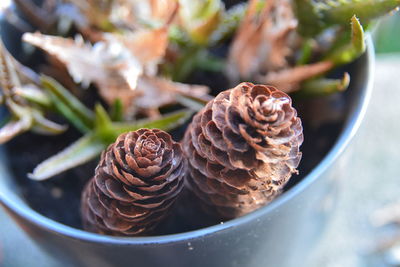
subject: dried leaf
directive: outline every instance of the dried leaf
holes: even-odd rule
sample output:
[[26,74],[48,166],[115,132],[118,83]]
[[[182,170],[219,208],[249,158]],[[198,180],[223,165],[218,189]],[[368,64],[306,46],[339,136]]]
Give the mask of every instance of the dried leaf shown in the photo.
[[151,30],[140,30],[135,32],[127,33],[123,35],[117,34],[107,34],[104,36],[106,41],[112,44],[119,43],[123,45],[140,63],[140,64],[146,68],[146,73],[151,75],[155,75],[157,66],[165,55],[168,44],[168,27],[162,27],[162,28]]
[[253,79],[255,75],[272,71],[277,71],[289,67],[288,59],[294,52],[293,45],[296,45],[296,34],[297,20],[294,15],[289,0],[280,1],[274,0],[266,2],[260,13],[257,8],[258,0],[251,0],[247,11],[229,51],[227,75],[234,81],[241,77],[243,79],[249,80]]
[[[117,99],[122,99],[124,107],[130,107],[134,99],[137,98],[136,103],[138,108],[157,108],[161,105],[176,101],[173,99],[173,93],[188,90],[188,86],[180,85],[171,86],[173,83],[160,79],[154,78],[150,79],[149,76],[144,76],[137,80],[142,71],[141,66],[146,65],[148,69],[154,68],[164,55],[167,43],[167,34],[165,29],[162,29],[149,32],[141,32],[136,35],[133,34],[126,37],[108,34],[104,36],[110,42],[97,44],[94,47],[81,41],[77,43],[70,39],[42,35],[38,33],[34,34],[26,33],[23,39],[55,55],[67,65],[69,71],[76,81],[84,81],[88,84],[91,80],[98,86],[101,94],[108,103],[112,103]],[[161,38],[161,42],[157,43],[157,39],[160,34],[165,34]],[[198,94],[200,88],[196,87],[193,93]],[[108,45],[110,49],[103,49],[98,47]],[[155,45],[156,43],[156,49],[149,49]],[[125,45],[121,46],[118,39]],[[135,57],[136,53],[141,56]],[[137,60],[141,60],[140,64]]]
[[88,32],[92,32],[98,30],[105,32],[117,32],[125,30],[134,30],[142,28],[155,27],[159,27],[171,21],[177,8],[177,1],[173,0],[133,0],[129,1],[123,0],[115,0],[111,1],[107,0],[91,0],[87,1],[73,0],[67,0],[76,6],[80,12],[80,16],[76,16],[74,20],[81,31]]
[[256,79],[262,83],[263,83],[272,85],[287,93],[293,92],[300,89],[300,83],[306,80],[322,74],[328,71],[334,67],[333,63],[329,61],[323,61],[321,62],[299,66],[282,70],[277,72],[271,72],[264,76],[260,76]]
[[155,28],[168,24],[174,19],[176,11],[178,7],[178,0],[134,0],[130,1],[122,0],[115,0],[112,13],[110,19],[117,25],[124,26],[130,29],[142,28],[148,26]]
[[187,95],[191,95],[196,97],[202,97],[208,93],[208,87],[204,86],[196,85],[192,85],[175,82],[159,77],[143,76],[138,79],[138,91],[142,93],[137,99],[136,102],[137,107],[145,109],[153,109],[168,104],[173,103],[177,101],[177,96],[182,94]]
[[153,0],[143,1],[137,0],[134,2],[141,4],[146,1],[150,7],[151,15],[146,17],[150,17],[153,19],[161,21],[164,24],[168,22],[176,11],[176,9],[178,5],[178,1],[176,0]]
[[[40,47],[53,54],[66,64],[69,71],[76,81],[83,81],[87,83],[94,82],[99,89],[101,95],[110,105],[120,98],[123,105],[127,110],[131,110],[133,101],[135,109],[157,109],[161,106],[176,102],[176,95],[181,93],[202,96],[209,90],[203,86],[194,86],[176,83],[166,79],[153,76],[157,65],[164,55],[167,44],[167,33],[164,27],[161,29],[124,36],[119,36],[115,34],[104,34],[106,42],[97,43],[93,46],[69,39],[42,35],[38,33],[32,34],[28,33],[24,35],[24,40]],[[142,65],[146,68],[147,75],[143,75]]]
[[70,91],[75,93],[77,95],[79,94],[82,88],[79,88],[69,73],[69,72],[65,64],[56,57],[50,54],[47,54],[46,58],[46,62],[45,62],[39,66],[39,71],[44,75],[52,77],[65,87]]
[[[137,58],[133,56],[127,48],[117,42],[101,42],[97,43],[93,46],[87,43],[84,43],[82,39],[78,38],[74,40],[59,37],[43,35],[39,33],[25,33],[23,39],[28,42],[39,47],[49,53],[55,56],[66,65],[70,74],[74,79],[77,82],[87,86],[92,82],[97,86],[102,97],[111,105],[117,99],[121,99],[125,107],[129,107],[137,94],[134,90],[137,84],[137,79],[144,69]],[[111,35],[107,35],[111,41]]]
[[127,83],[131,88],[135,88],[137,78],[142,72],[142,67],[136,58],[124,47],[117,42],[107,43],[102,42],[96,43],[93,47],[91,44],[85,43],[81,37],[77,37],[75,40],[71,39],[46,35],[38,33],[24,33],[23,40],[31,44],[39,47],[49,53],[55,56],[67,66],[69,72],[76,82],[88,85],[93,82],[99,87],[110,87],[112,88],[121,83]]

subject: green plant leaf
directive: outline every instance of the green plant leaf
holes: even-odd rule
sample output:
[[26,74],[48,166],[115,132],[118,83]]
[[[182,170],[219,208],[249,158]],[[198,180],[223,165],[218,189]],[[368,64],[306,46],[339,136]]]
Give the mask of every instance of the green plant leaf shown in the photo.
[[188,108],[194,111],[199,111],[209,102],[205,100],[197,97],[186,95],[178,95],[177,98],[178,102]]
[[34,180],[41,181],[63,172],[69,169],[85,163],[95,158],[106,148],[106,144],[102,143],[98,139],[94,134],[91,133],[84,136],[68,147],[59,153],[51,157],[40,164],[34,169],[33,173],[29,174],[28,173],[28,177]]
[[192,73],[195,68],[196,64],[196,62],[202,50],[202,48],[198,46],[192,46],[194,47],[189,47],[185,49],[178,59],[177,62],[174,62],[171,67],[171,71],[172,79],[173,81],[182,82],[186,80],[188,76]]
[[62,85],[52,78],[46,76],[42,76],[41,81],[43,86],[47,91],[51,97],[55,107],[59,113],[60,113],[65,117],[79,130],[84,133],[88,132],[93,126],[94,119],[94,115],[92,111],[85,106],[80,100],[73,95],[65,88]]
[[47,135],[55,135],[63,133],[67,128],[67,126],[58,124],[49,120],[45,118],[40,110],[37,110],[28,106],[22,106],[17,104],[12,101],[8,101],[7,105],[12,114],[11,119],[7,124],[0,129],[0,144],[4,143],[8,141],[16,136],[25,132],[29,130],[42,134]]
[[220,23],[224,11],[225,11],[223,2],[220,0],[179,0],[180,7],[179,12],[180,18],[183,22],[183,27],[186,31],[190,37],[192,42],[197,45],[202,46],[206,46],[208,43],[213,33],[218,27]]
[[338,47],[334,50],[327,54],[325,60],[332,61],[336,65],[341,65],[346,64],[351,62],[357,58],[362,54],[363,54],[366,48],[364,33],[363,28],[356,16],[353,16],[351,20],[351,40],[349,44],[346,44],[340,47]]
[[240,3],[233,6],[223,13],[221,21],[216,29],[212,34],[210,38],[210,44],[213,45],[220,43],[232,36],[236,31],[245,15],[248,5],[247,3]]
[[31,131],[35,131],[34,132],[46,135],[57,135],[62,133],[66,131],[68,127],[67,126],[58,124],[47,119],[41,114],[37,112],[33,112],[34,124]]
[[109,116],[106,111],[101,104],[96,104],[95,107],[95,128],[98,129],[109,129],[111,125],[111,120]]
[[114,135],[115,130],[112,127],[112,122],[109,116],[104,108],[100,104],[96,104],[95,109],[95,126],[94,131],[97,137],[105,143],[112,143],[116,138],[115,133]]
[[13,119],[11,120],[2,127],[1,126],[0,133],[0,144],[1,144],[5,143],[13,138],[18,135],[27,131],[31,128],[32,122],[31,118],[29,117],[24,117],[20,119]]
[[191,116],[192,112],[188,110],[181,111],[168,114],[157,120],[144,120],[130,123],[122,122],[117,122],[111,123],[107,114],[101,105],[96,105],[96,128],[62,151],[46,160],[37,166],[32,173],[28,175],[29,178],[40,181],[40,180],[44,180],[67,170],[78,166],[87,162],[99,156],[101,152],[121,134],[130,131],[134,131],[143,128],[158,128],[166,131],[174,128],[183,123]]
[[308,81],[302,83],[301,89],[294,95],[297,97],[311,97],[327,95],[338,92],[346,90],[348,88],[350,81],[350,75],[347,73],[345,73],[342,79],[335,79],[319,78]]
[[356,16],[354,15],[351,20],[352,32],[352,38],[351,43],[354,50],[356,54],[363,54],[366,48],[364,33],[364,31],[362,25],[361,26],[360,22]]
[[304,65],[310,62],[310,60],[312,56],[313,50],[313,46],[314,40],[312,39],[306,39],[303,43],[303,44],[300,50],[300,55],[298,60],[297,61],[297,65]]
[[[25,98],[18,94],[18,90],[25,92],[29,87],[36,87],[33,84],[23,85],[21,83],[20,77],[15,65],[16,61],[8,52],[0,40],[0,83],[3,92],[2,99],[7,108],[10,113],[11,120],[0,129],[0,144],[8,141],[14,137],[29,130],[37,131],[43,134],[58,134],[64,131],[67,127],[59,125],[44,118],[42,110],[38,107],[27,102]],[[35,98],[37,101],[39,89],[35,88],[36,92]]]
[[122,99],[116,99],[114,103],[111,108],[110,115],[111,120],[114,121],[122,121],[123,119],[123,104],[121,100]]
[[324,23],[322,19],[322,16],[317,6],[313,0],[293,0],[293,8],[297,18],[299,22],[298,28],[298,32],[305,37],[313,37],[320,33],[324,28]]
[[199,69],[212,72],[222,72],[226,66],[226,64],[225,60],[212,55],[206,50],[201,50],[197,56],[197,57],[194,63],[196,69]]
[[345,25],[348,23],[349,19],[356,15],[363,23],[367,23],[371,20],[377,18],[386,14],[400,6],[400,0],[336,0],[334,1],[326,1],[322,6],[321,11],[324,22],[328,25],[338,25],[336,24]]
[[151,129],[155,128],[160,129],[166,131],[173,129],[182,124],[191,116],[193,112],[189,110],[185,110],[183,111],[173,112],[165,115],[161,118],[156,120],[145,120],[137,121],[132,123],[120,122],[115,122],[112,127],[114,131],[115,136],[114,140],[119,135],[126,132],[131,131],[137,130],[141,128],[146,128]]
[[53,106],[51,99],[48,94],[47,94],[42,90],[32,85],[27,85],[19,88],[15,88],[14,90],[15,94],[27,100],[28,101],[38,105],[45,108],[51,109]]

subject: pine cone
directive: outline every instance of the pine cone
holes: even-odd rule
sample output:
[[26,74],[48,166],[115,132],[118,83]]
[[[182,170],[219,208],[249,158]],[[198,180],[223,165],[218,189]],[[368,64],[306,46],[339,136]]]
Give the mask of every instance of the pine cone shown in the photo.
[[289,96],[273,87],[248,83],[242,83],[234,88],[221,93],[194,117],[186,132],[184,140],[184,152],[189,161],[189,174],[187,178],[188,187],[201,201],[204,208],[211,212],[216,213],[223,219],[230,219],[250,212],[270,202],[281,193],[284,186],[295,171],[301,159],[299,147],[303,141],[301,120],[297,116],[297,112],[291,105],[291,100]]
[[102,155],[100,162],[96,169],[94,178],[87,184],[82,197],[82,216],[85,229],[94,232],[111,235],[142,235],[150,232],[164,218],[183,186],[183,179],[187,165],[184,159],[180,144],[173,141],[168,133],[158,130],[139,129],[140,130],[123,134],[118,137],[115,143],[111,144]]

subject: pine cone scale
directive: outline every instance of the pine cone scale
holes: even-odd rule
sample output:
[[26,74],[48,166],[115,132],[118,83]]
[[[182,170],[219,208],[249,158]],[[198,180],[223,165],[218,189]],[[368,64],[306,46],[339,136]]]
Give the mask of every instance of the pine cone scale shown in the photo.
[[[113,199],[115,199],[119,201],[128,202],[131,198],[131,196],[126,192],[125,188],[120,186],[116,180],[112,179],[107,179],[105,182],[105,190],[106,188],[108,194],[106,195]],[[99,180],[101,179],[96,179],[96,181]],[[97,182],[96,185],[98,184]]]

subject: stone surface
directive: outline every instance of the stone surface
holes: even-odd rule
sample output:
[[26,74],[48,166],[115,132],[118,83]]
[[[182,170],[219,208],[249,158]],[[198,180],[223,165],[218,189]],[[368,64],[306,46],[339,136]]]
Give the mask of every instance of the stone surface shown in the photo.
[[[311,260],[306,266],[315,267],[343,267],[357,267],[366,266],[365,254],[374,236],[373,229],[369,222],[370,214],[388,203],[399,200],[400,185],[397,167],[399,163],[400,155],[399,143],[400,127],[398,120],[400,112],[400,83],[398,79],[400,67],[400,55],[396,56],[388,56],[378,59],[375,76],[376,80],[370,106],[360,130],[344,156],[351,160],[347,160],[346,174],[343,178],[340,196],[335,214]],[[18,228],[0,208],[0,266],[11,267],[39,266],[44,267],[56,266],[67,267],[46,255]]]

